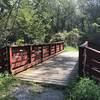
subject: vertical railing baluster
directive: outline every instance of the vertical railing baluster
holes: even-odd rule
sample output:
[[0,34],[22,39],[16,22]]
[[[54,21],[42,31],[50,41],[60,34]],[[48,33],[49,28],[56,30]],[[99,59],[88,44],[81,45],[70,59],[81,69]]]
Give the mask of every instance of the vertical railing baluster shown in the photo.
[[84,74],[83,70],[84,68],[84,63],[83,65],[84,58],[83,53],[84,55],[84,47],[80,46],[79,49],[79,75],[81,78]]
[[41,57],[42,63],[44,60],[44,45],[41,45],[41,51],[42,49],[41,53],[42,53]]
[[32,61],[32,45],[30,45],[28,46],[29,50],[28,53],[29,51],[29,63],[33,62]]
[[13,75],[12,70],[12,47],[8,46],[7,48],[8,54],[8,69],[9,73],[12,73]]
[[56,42],[55,45],[55,55],[57,53],[56,48]]
[[81,76],[81,78],[84,74],[84,70],[86,66],[86,58],[87,60],[86,55],[87,57],[86,52],[86,47],[88,47],[88,42],[87,40],[84,44],[79,47],[79,76]]

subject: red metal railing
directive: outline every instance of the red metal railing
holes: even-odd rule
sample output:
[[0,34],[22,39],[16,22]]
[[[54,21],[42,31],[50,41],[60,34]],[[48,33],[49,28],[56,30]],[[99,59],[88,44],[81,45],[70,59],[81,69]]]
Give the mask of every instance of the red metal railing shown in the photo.
[[85,42],[84,44],[79,47],[79,74],[80,76],[87,75],[90,77],[97,79],[99,79],[100,77],[100,51],[93,48],[92,49],[92,44],[89,42]]
[[[33,66],[34,65],[36,65],[56,55],[63,51],[64,47],[64,42],[58,42],[54,43],[48,44],[37,45],[33,45],[17,46],[10,46],[6,47],[5,51],[3,52],[7,52],[6,58],[7,57],[9,58],[7,58],[8,60],[8,64],[7,69],[8,69],[10,73],[15,74],[16,74]],[[0,66],[4,66],[3,62],[1,63],[2,65]],[[4,57],[2,56],[1,56],[2,58]]]

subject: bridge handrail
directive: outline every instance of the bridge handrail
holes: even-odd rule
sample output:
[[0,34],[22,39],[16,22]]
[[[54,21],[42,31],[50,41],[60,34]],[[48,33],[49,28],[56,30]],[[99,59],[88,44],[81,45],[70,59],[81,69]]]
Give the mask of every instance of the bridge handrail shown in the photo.
[[[99,75],[100,73],[94,72],[94,70],[92,70],[92,67],[94,67],[99,70],[100,70],[100,51],[95,49],[91,47],[89,47],[89,43],[91,43],[86,41],[83,45],[79,46],[79,74],[80,76],[84,76],[86,73],[90,74],[90,75],[91,77],[93,75],[96,76],[97,74],[97,77],[100,77]],[[91,74],[92,72],[92,75],[91,76]]]

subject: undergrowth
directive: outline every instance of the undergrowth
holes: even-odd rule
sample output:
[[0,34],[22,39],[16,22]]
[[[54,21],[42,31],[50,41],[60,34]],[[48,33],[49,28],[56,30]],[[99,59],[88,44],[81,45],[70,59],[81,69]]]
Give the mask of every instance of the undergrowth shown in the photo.
[[66,88],[66,93],[65,97],[66,99],[64,100],[100,100],[100,85],[98,84],[96,84],[96,82],[92,80],[91,80],[88,78],[82,78],[79,80],[74,82],[73,84]]

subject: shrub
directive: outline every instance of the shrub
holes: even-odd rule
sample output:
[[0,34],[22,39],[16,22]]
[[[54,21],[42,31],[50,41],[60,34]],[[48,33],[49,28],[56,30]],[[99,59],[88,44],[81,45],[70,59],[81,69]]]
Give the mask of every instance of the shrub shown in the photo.
[[17,45],[23,45],[24,43],[24,39],[18,39],[16,42]]
[[87,78],[84,78],[82,79],[77,83],[74,85],[70,92],[70,94],[69,98],[65,99],[68,100],[100,100],[100,89],[99,85],[96,85],[94,81]]
[[71,31],[67,33],[68,32],[63,33],[65,34],[65,43],[67,43],[67,45],[77,47],[79,41],[80,35],[79,34],[79,30],[76,28]]
[[64,41],[65,39],[65,37],[63,33],[58,33],[56,34],[51,37],[52,39],[51,38],[50,42],[55,42]]

